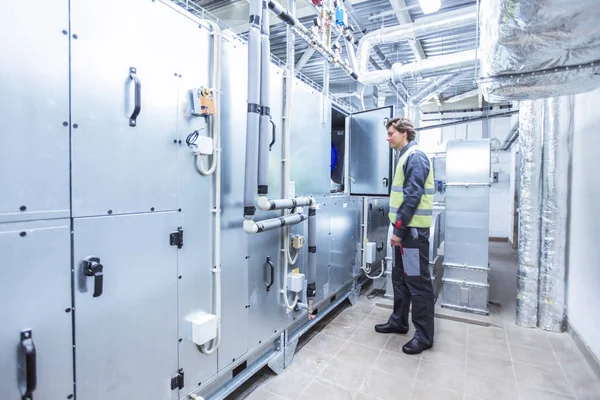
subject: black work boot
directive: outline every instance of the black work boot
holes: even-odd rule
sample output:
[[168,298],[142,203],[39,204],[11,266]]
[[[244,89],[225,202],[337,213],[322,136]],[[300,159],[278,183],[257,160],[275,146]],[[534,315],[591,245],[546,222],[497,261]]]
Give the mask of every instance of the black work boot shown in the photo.
[[432,345],[427,345],[415,338],[412,339],[412,340],[407,343],[402,347],[402,351],[407,354],[419,354],[425,350],[426,350],[432,347]]
[[408,332],[408,328],[404,329],[397,328],[392,325],[388,323],[384,323],[386,324],[381,324],[375,325],[375,331],[379,333],[392,333],[405,334]]

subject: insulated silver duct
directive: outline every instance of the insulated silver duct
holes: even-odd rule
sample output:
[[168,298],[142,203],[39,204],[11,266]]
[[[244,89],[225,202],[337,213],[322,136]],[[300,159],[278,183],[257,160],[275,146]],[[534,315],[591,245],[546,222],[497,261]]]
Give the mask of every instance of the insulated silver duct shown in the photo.
[[368,71],[368,66],[370,54],[373,46],[389,43],[394,43],[411,39],[418,35],[443,31],[476,24],[477,20],[477,13],[475,5],[453,11],[439,14],[429,17],[425,17],[415,23],[385,28],[370,32],[361,39],[357,50],[358,72],[360,82],[366,85],[375,85],[384,83],[390,79],[390,71]]
[[520,172],[519,221],[518,267],[517,276],[517,297],[516,324],[525,327],[537,327],[538,317],[539,267],[541,219],[540,218],[541,202],[541,178],[543,127],[544,110],[543,101],[526,101],[520,103],[519,120],[521,161]]
[[574,101],[572,95],[544,100],[545,109],[544,128],[542,181],[542,202],[540,276],[538,324],[540,328],[550,331],[561,332],[565,330],[565,291],[568,224],[569,171],[572,149]]
[[251,0],[250,5],[250,27],[248,37],[248,100],[246,144],[244,199],[244,217],[247,219],[253,219],[255,212],[254,202],[257,185],[257,171],[259,140],[260,99],[261,63],[261,39],[260,22],[262,13],[261,0]]
[[545,97],[579,93],[600,86],[599,70],[597,66],[600,59],[600,9],[596,0],[538,0],[534,1],[512,0],[489,0],[481,2],[480,23],[481,30],[480,41],[482,91],[487,100],[491,102],[504,100],[525,99],[537,99]]
[[430,58],[403,65],[399,63],[392,65],[391,76],[393,82],[399,82],[408,79],[415,79],[447,74],[462,72],[473,69],[476,65],[477,57],[475,49],[466,51],[450,54],[434,58]]
[[443,92],[445,90],[453,86],[462,79],[467,77],[467,73],[458,73],[460,74],[455,74],[443,76],[434,80],[428,84],[417,93],[411,98],[411,102],[416,105],[422,104],[432,97]]

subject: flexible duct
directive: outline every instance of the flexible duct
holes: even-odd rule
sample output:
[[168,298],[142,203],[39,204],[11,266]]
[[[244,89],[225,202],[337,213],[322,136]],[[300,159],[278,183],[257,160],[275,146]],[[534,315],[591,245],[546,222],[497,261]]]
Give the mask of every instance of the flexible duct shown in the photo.
[[445,90],[452,87],[458,82],[463,79],[467,77],[467,73],[458,73],[460,74],[455,74],[443,76],[434,80],[428,84],[411,98],[411,102],[416,105],[422,104],[430,98],[436,95],[441,93]]
[[541,0],[531,1],[499,0],[481,1],[480,24],[481,29],[480,48],[481,60],[482,92],[488,101],[536,99],[552,96],[559,96],[587,91],[600,86],[600,69],[597,62],[600,58],[600,9],[596,0]]
[[258,195],[265,198],[268,194],[269,149],[269,144],[272,138],[272,132],[270,114],[270,72],[271,68],[270,57],[270,42],[269,15],[269,11],[266,7],[266,1],[263,0],[263,4],[261,30],[261,62],[260,71],[261,75],[260,86],[260,114],[259,129],[258,170]]
[[[368,65],[371,50],[374,46],[389,43],[394,43],[411,39],[419,35],[453,29],[476,24],[477,20],[477,11],[475,6],[471,6],[462,9],[423,18],[418,22],[411,24],[389,27],[370,32],[361,39],[357,50],[358,72],[360,82],[366,85],[375,85],[384,83],[390,79],[390,71],[368,71]],[[400,66],[395,64],[397,69]]]
[[261,0],[251,0],[250,5],[250,27],[248,35],[248,103],[247,120],[245,166],[244,203],[244,217],[247,221],[253,219],[255,212],[254,202],[257,185],[258,154],[259,144],[260,106],[261,58],[261,29],[260,25],[262,10],[261,6],[262,4]]
[[392,66],[391,74],[393,82],[400,82],[406,79],[412,79],[425,78],[433,76],[462,72],[473,69],[476,65],[476,51],[474,50],[460,52],[423,60],[404,65],[397,63]]
[[569,167],[571,160],[573,129],[573,114],[574,102],[571,96],[558,97],[544,100],[545,110],[542,179],[541,250],[540,262],[538,327],[549,331],[562,332],[565,328],[565,282],[566,278],[568,222],[569,172]]
[[519,139],[521,155],[520,178],[518,264],[517,279],[517,298],[516,321],[518,325],[525,327],[536,327],[538,319],[539,267],[541,221],[540,217],[541,203],[541,178],[543,127],[543,120],[544,116],[543,101],[525,101],[520,104],[519,123],[520,134]]

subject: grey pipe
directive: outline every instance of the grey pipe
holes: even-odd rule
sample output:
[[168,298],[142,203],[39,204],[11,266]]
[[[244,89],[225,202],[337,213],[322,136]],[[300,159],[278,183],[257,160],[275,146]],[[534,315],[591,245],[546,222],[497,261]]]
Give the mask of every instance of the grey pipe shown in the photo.
[[280,228],[286,226],[295,225],[307,219],[306,215],[299,213],[295,213],[297,214],[292,214],[282,217],[265,220],[256,222],[258,229],[258,233],[272,230]]
[[309,206],[313,200],[311,198],[301,197],[300,198],[268,200],[269,199],[259,199],[258,204],[260,209],[266,211],[276,210],[281,209],[292,209],[298,207]]
[[317,256],[316,233],[316,207],[309,207],[308,226],[308,255],[307,278],[307,297],[311,299],[315,297],[316,293],[316,260]]
[[367,30],[358,19],[355,15],[355,12],[353,6],[350,1],[344,0],[343,1],[343,3],[346,10],[348,14],[358,29],[364,34]]
[[519,122],[519,139],[521,155],[520,178],[519,215],[519,234],[518,255],[516,323],[522,327],[537,327],[538,315],[539,271],[540,240],[541,180],[543,125],[544,114],[543,101],[525,101],[520,103]]
[[255,209],[254,204],[257,181],[259,135],[260,107],[260,90],[261,42],[260,23],[262,10],[261,7],[261,0],[251,0],[250,5],[250,27],[248,37],[248,101],[246,145],[244,197],[244,218],[251,219],[254,217]]
[[260,70],[261,74],[260,93],[260,98],[261,112],[259,126],[260,137],[259,139],[258,162],[258,185],[257,192],[259,196],[264,196],[268,195],[269,148],[269,144],[272,137],[272,130],[270,122],[270,50],[269,11],[267,7],[267,1],[263,0],[262,19],[261,52],[261,61]]

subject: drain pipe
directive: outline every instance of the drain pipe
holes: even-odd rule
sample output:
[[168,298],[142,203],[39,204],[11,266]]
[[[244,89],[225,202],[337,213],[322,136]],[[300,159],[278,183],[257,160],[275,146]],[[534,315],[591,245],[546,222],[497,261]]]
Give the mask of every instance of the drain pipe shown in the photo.
[[250,27],[248,37],[248,100],[246,146],[245,173],[244,200],[244,231],[254,230],[254,224],[253,220],[255,212],[254,202],[255,198],[254,194],[257,186],[258,152],[259,146],[260,102],[261,58],[261,33],[260,29],[261,13],[261,0],[250,0]]

